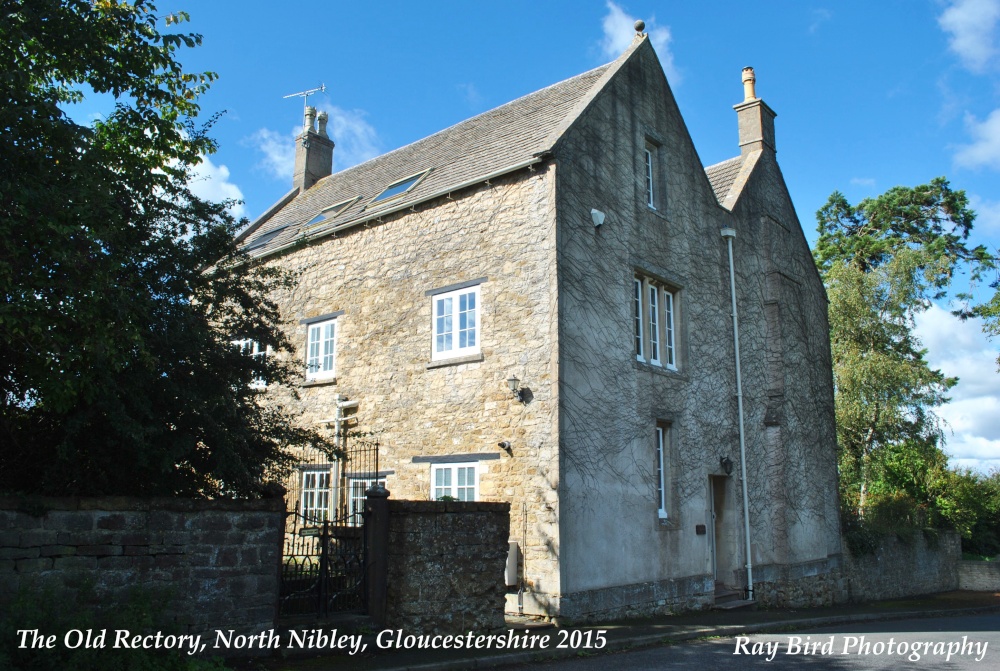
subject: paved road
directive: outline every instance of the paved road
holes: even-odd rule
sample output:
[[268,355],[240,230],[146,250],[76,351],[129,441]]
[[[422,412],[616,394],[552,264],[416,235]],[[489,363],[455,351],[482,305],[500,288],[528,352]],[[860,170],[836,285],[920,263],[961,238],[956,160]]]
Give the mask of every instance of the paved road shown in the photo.
[[[918,669],[945,669],[949,671],[1000,671],[1000,614],[853,624],[777,635],[770,634],[687,643],[635,651],[520,667],[537,671],[610,671],[618,669],[638,669],[652,671],[711,670],[723,668],[734,671],[766,669],[770,671],[888,671]],[[773,654],[772,661],[767,661],[769,646]]]

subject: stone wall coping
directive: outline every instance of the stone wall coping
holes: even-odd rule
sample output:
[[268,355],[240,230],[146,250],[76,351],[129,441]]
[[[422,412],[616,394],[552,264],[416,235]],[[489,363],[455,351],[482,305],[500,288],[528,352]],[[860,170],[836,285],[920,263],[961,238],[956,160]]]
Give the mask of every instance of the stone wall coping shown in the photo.
[[461,513],[484,512],[509,514],[510,508],[510,502],[477,502],[455,501],[427,501],[397,500],[389,499],[388,503],[390,512],[395,514],[418,513]]
[[254,511],[277,512],[286,510],[283,498],[259,499],[205,499],[189,498],[110,496],[104,497],[51,497],[27,496],[25,497],[0,497],[0,511],[22,512],[36,516],[41,516],[51,511],[105,511],[128,512],[162,511],[183,512],[221,511]]

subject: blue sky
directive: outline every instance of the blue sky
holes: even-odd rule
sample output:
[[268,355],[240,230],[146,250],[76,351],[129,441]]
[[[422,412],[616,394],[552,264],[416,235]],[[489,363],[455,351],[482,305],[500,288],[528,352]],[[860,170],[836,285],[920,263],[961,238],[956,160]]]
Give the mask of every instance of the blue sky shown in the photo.
[[[836,189],[854,202],[897,185],[916,185],[943,174],[968,193],[979,216],[974,240],[997,248],[1000,226],[1000,0],[933,0],[718,2],[509,0],[501,3],[313,2],[278,9],[273,2],[251,0],[164,4],[162,10],[186,9],[191,15],[190,29],[204,35],[204,46],[181,55],[188,70],[214,70],[221,77],[202,101],[203,115],[226,111],[213,130],[221,149],[203,166],[203,194],[243,199],[239,212],[253,219],[290,189],[294,134],[301,124],[302,101],[282,96],[325,84],[328,91],[309,100],[330,114],[337,170],[416,140],[480,112],[612,60],[630,43],[634,18],[643,18],[705,166],[738,154],[734,105],[742,100],[741,67],[756,67],[758,93],[776,112],[777,154],[807,237],[815,240],[815,212]],[[948,449],[957,465],[1000,468],[1000,375],[996,371],[997,344],[985,341],[974,323],[960,324],[937,306],[917,323],[933,364],[962,379],[942,413],[950,425]],[[85,113],[98,112],[107,101],[93,100],[82,106]]]

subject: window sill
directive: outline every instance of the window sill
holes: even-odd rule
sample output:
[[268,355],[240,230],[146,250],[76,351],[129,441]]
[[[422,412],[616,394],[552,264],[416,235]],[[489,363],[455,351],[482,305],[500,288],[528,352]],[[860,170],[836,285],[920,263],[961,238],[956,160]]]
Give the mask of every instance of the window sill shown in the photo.
[[430,362],[427,366],[427,370],[438,368],[463,364],[481,362],[485,359],[482,353],[457,357]]
[[643,361],[634,360],[635,369],[654,373],[675,379],[688,380],[688,375],[675,368],[669,368]]
[[336,377],[331,378],[326,378],[315,380],[307,380],[300,383],[300,388],[317,387],[335,384],[338,382]]
[[670,220],[664,212],[655,208],[648,207],[647,205],[646,209],[648,213],[670,224]]
[[665,531],[676,531],[680,529],[679,525],[671,518],[658,518],[657,523],[660,528]]

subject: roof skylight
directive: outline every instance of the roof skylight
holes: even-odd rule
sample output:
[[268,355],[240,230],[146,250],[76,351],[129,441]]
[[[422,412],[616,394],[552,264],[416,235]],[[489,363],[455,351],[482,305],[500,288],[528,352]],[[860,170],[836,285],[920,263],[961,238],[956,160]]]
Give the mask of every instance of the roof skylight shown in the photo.
[[389,186],[373,199],[372,198],[371,204],[382,202],[402,195],[411,190],[429,171],[425,171],[394,183]]
[[344,211],[352,204],[360,198],[359,195],[354,197],[334,204],[323,209],[314,217],[305,224],[306,227],[311,227],[325,222],[335,217]]
[[256,238],[245,244],[244,251],[248,251],[262,247],[269,243],[289,226],[285,225],[264,233]]

